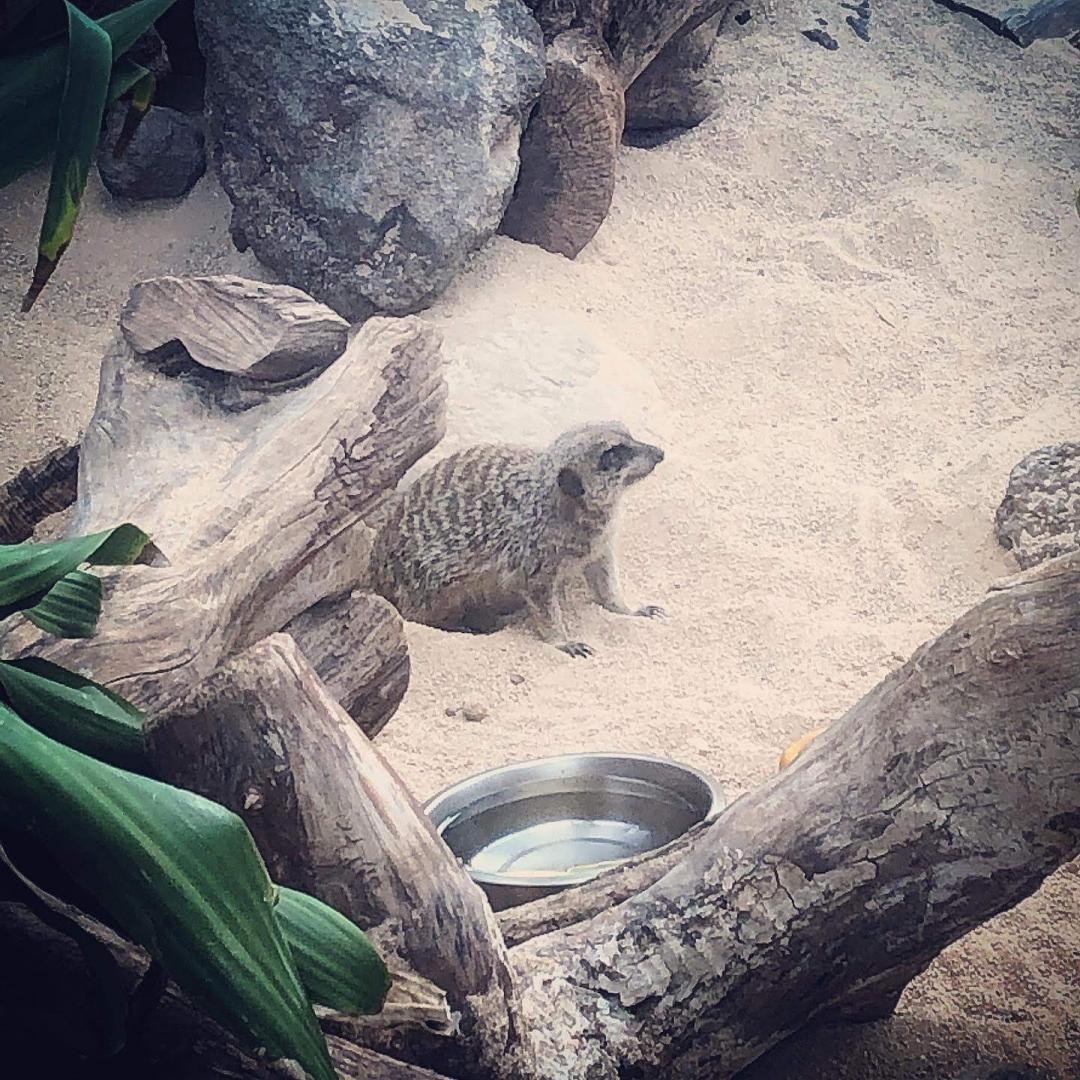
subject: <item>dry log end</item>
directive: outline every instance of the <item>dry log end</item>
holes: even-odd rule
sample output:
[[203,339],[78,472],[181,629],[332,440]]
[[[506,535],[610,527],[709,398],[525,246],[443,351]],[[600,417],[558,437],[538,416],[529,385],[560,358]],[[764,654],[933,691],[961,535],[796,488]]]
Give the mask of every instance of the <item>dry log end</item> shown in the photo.
[[796,760],[809,746],[815,740],[827,729],[828,725],[822,725],[803,736],[789,745],[784,751],[779,760],[778,771],[784,770]]
[[180,277],[165,276],[138,283],[121,313],[120,324],[126,340],[137,354],[149,354],[173,342],[179,342],[194,362],[211,369],[256,380],[273,382],[288,381],[325,368],[344,352],[347,342],[348,324],[341,316],[295,287],[253,281],[234,276]]
[[517,187],[502,223],[502,231],[512,237],[573,259],[596,233],[608,213],[614,189],[618,154],[624,119],[623,89],[606,49],[598,38],[577,29],[557,35],[547,49],[547,80],[520,146],[521,165]]
[[394,714],[408,686],[410,674],[410,662],[403,621],[391,604],[379,597],[359,591],[320,601],[290,621],[284,629],[292,636],[332,695],[369,738],[373,738]]

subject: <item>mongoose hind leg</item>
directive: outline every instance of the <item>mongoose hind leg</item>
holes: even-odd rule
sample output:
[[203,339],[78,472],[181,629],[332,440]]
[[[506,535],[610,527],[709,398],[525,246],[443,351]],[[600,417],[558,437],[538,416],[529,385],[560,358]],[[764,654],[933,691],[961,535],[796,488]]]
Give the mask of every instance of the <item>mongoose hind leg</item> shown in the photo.
[[651,618],[667,616],[665,610],[658,605],[647,605],[634,609],[630,608],[621,597],[617,569],[612,548],[609,543],[599,555],[585,566],[584,575],[597,604],[616,614],[639,616]]
[[583,642],[570,640],[557,597],[554,581],[547,581],[540,584],[531,585],[525,596],[525,601],[535,629],[541,639],[573,657],[584,658],[593,655],[593,649]]

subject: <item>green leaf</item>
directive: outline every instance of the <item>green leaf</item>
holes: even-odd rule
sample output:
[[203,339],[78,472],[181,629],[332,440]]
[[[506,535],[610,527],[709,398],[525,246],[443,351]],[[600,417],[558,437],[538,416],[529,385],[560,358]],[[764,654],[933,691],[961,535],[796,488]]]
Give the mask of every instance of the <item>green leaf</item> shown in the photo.
[[178,984],[222,1024],[272,1057],[294,1059],[316,1080],[337,1080],[325,1044],[274,912],[274,890],[248,830],[235,814],[197,795],[110,766],[52,740],[0,704],[0,817],[28,828],[79,886],[95,897],[112,921],[163,965]]
[[93,635],[101,613],[102,583],[96,576],[83,571],[76,570],[69,573],[55,585],[34,605],[24,610],[26,617],[41,629],[58,637],[73,638],[85,638]]
[[[111,152],[116,159],[123,156],[139,125],[149,109],[156,86],[156,80],[151,72],[130,60],[121,60],[114,71],[113,82],[110,86],[110,103],[126,93],[131,92],[131,98],[121,131]],[[112,96],[116,90],[116,97]]]
[[120,10],[98,20],[98,25],[109,35],[114,53],[118,57],[129,50],[135,43],[177,0],[140,0]]
[[126,565],[140,560],[149,552],[156,552],[147,535],[133,525],[126,523],[115,528],[86,536],[45,543],[26,543],[15,545],[0,545],[0,620],[15,611],[35,606],[59,582],[83,563],[98,565]]
[[46,735],[73,748],[122,768],[140,770],[145,767],[145,746],[143,734],[143,714],[134,706],[111,691],[87,678],[42,658],[30,657],[11,661],[0,661],[0,684],[11,706],[20,716]]
[[100,133],[113,62],[113,49],[109,34],[66,0],[68,24],[67,74],[61,103],[50,183],[38,246],[39,254],[32,281],[23,302],[23,311],[28,311],[44,287],[72,238],[82,196]]
[[363,932],[346,917],[313,896],[280,886],[275,912],[293,955],[300,978],[311,1000],[342,1013],[354,1015],[379,1013],[392,983],[386,966]]

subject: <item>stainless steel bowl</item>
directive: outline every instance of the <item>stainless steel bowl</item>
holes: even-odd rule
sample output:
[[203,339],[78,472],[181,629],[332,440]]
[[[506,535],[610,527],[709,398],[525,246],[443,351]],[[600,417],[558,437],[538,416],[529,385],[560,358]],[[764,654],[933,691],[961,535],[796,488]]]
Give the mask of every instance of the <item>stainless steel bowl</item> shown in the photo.
[[695,824],[715,817],[724,802],[722,792],[707,776],[684,765],[654,756],[599,754],[568,755],[525,762],[481,773],[444,790],[424,807],[440,835],[485,892],[496,911],[548,895],[586,881],[619,862],[669,843]]

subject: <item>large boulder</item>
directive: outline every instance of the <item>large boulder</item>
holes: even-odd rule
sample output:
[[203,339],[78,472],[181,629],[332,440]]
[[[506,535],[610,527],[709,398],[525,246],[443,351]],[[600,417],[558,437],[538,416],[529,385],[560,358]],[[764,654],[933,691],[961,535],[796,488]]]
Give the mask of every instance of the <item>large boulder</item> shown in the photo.
[[1046,559],[1058,556],[1080,548],[1080,443],[1068,442],[1033,451],[1020,461],[1011,471],[1006,494],[996,514],[995,531],[1002,546],[1013,551],[1020,566],[1027,569]]
[[421,309],[449,284],[467,256],[496,231],[515,184],[522,127],[544,81],[542,32],[520,0],[197,0],[196,16],[207,67],[206,96],[224,186],[233,204],[233,236],[282,277],[355,320],[378,310],[401,315]]

